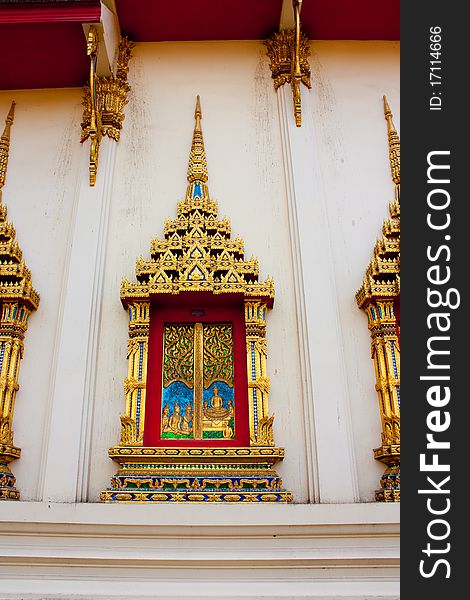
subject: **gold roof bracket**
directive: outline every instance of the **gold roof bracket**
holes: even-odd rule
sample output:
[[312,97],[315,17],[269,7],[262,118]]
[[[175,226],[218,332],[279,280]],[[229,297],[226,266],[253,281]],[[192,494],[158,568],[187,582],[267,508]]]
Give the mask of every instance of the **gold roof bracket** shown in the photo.
[[302,32],[300,16],[302,5],[302,0],[293,0],[294,28],[274,33],[269,39],[264,42],[267,47],[267,54],[270,59],[270,67],[275,90],[287,83],[291,84],[292,91],[295,122],[297,127],[301,127],[301,82],[310,90],[311,86],[311,72],[308,57],[310,53],[309,38]]
[[83,103],[84,108],[81,126],[82,131],[80,143],[90,138],[89,183],[91,187],[95,186],[97,174],[100,145],[103,136],[107,136],[115,141],[119,141],[124,118],[124,107],[128,102],[127,97],[130,87],[127,82],[128,68],[128,63],[131,57],[131,51],[135,44],[126,37],[121,38],[118,48],[118,55],[116,69],[116,75],[107,76],[97,75],[97,64],[100,47],[99,33],[96,27],[92,26],[88,31],[87,38],[87,54],[90,58],[90,68],[89,83],[85,86]]

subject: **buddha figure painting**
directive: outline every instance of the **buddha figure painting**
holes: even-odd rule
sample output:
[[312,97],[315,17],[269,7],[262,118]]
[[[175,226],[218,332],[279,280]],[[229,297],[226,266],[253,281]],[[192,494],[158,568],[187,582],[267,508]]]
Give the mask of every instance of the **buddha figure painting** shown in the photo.
[[176,440],[233,439],[235,435],[233,344],[232,325],[225,323],[194,323],[188,324],[166,323],[164,327],[163,354],[163,383],[161,409],[161,439],[172,439]]
[[[234,415],[233,400],[229,399],[225,400],[219,395],[219,390],[214,383],[209,401],[204,401],[203,414],[203,423],[204,437],[219,437],[218,432],[222,431],[223,438],[232,438],[234,433],[233,428]],[[233,391],[229,388],[224,395],[227,398],[233,395]],[[211,393],[210,389],[204,392],[204,398],[208,397],[207,392]]]

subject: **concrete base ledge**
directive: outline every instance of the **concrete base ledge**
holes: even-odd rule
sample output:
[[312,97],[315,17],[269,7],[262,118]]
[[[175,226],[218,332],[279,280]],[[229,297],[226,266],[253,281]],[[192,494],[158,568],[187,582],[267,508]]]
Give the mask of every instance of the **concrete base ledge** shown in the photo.
[[27,502],[4,502],[0,506],[0,599],[108,598],[254,598],[332,598],[398,598],[399,556],[399,506],[383,504],[311,505],[153,505],[60,504]]

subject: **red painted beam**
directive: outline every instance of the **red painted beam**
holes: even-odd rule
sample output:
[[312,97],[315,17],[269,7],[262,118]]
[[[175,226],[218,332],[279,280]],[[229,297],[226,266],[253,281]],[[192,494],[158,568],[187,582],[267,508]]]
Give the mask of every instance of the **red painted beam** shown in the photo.
[[282,0],[119,0],[115,1],[123,35],[128,35],[132,40],[141,42],[154,41],[182,41],[264,39],[270,36],[272,32],[278,29],[282,4]]
[[0,5],[0,24],[42,23],[73,22],[87,23],[92,22],[99,22],[101,14],[101,5],[99,0],[88,0],[90,1],[67,3],[33,3]]
[[[135,41],[147,42],[164,41],[265,39],[278,30],[282,4],[280,0],[164,0],[115,0],[122,31]],[[400,20],[399,0],[390,0],[386,3],[375,0],[362,0],[356,3],[349,0],[304,0],[301,17],[303,28],[311,40],[399,40]]]
[[400,40],[400,0],[390,0],[386,3],[375,0],[362,0],[358,3],[347,0],[304,0],[301,17],[303,29],[311,40]]
[[0,89],[26,89],[72,87],[80,87],[87,81],[89,73],[89,59],[86,54],[86,41],[81,23],[73,22],[54,22],[46,23],[0,24],[0,38],[5,47],[10,49],[8,53],[0,53]]

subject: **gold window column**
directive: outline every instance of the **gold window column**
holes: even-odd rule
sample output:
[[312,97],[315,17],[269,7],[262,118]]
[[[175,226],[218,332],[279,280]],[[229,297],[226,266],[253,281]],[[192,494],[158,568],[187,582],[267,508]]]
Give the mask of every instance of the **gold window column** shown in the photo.
[[124,388],[126,399],[126,408],[125,415],[121,415],[121,421],[122,427],[120,445],[142,445],[144,432],[146,390],[147,372],[148,344],[150,313],[150,302],[134,302],[128,306],[129,322],[129,335],[127,356],[128,360],[128,375],[124,383]]
[[390,218],[385,221],[382,228],[383,238],[377,241],[374,250],[374,256],[367,269],[363,285],[356,295],[358,306],[366,312],[372,340],[372,356],[374,363],[382,430],[382,445],[374,450],[374,457],[386,465],[386,469],[381,479],[381,489],[376,492],[376,500],[388,502],[400,501],[400,365],[399,326],[395,312],[395,307],[400,295],[400,144],[387,100],[384,95],[384,112],[388,127],[389,150],[392,179],[395,184],[395,200],[389,205]]
[[255,445],[274,445],[272,428],[274,417],[269,417],[268,410],[268,397],[270,389],[270,381],[266,369],[267,353],[266,330],[266,323],[267,303],[261,302],[245,301],[245,318],[247,353],[248,390],[250,423],[250,442]]
[[8,465],[11,461],[20,457],[21,449],[14,446],[12,426],[18,382],[20,364],[24,348],[23,340],[27,328],[28,318],[32,310],[36,310],[39,303],[39,296],[32,286],[31,273],[22,259],[22,253],[16,240],[16,233],[12,224],[7,221],[7,208],[2,203],[2,190],[6,177],[10,140],[10,132],[14,117],[15,102],[13,102],[7,117],[4,131],[0,141],[0,305],[1,309],[0,326],[0,500],[18,500],[21,494],[15,487],[16,481]]

